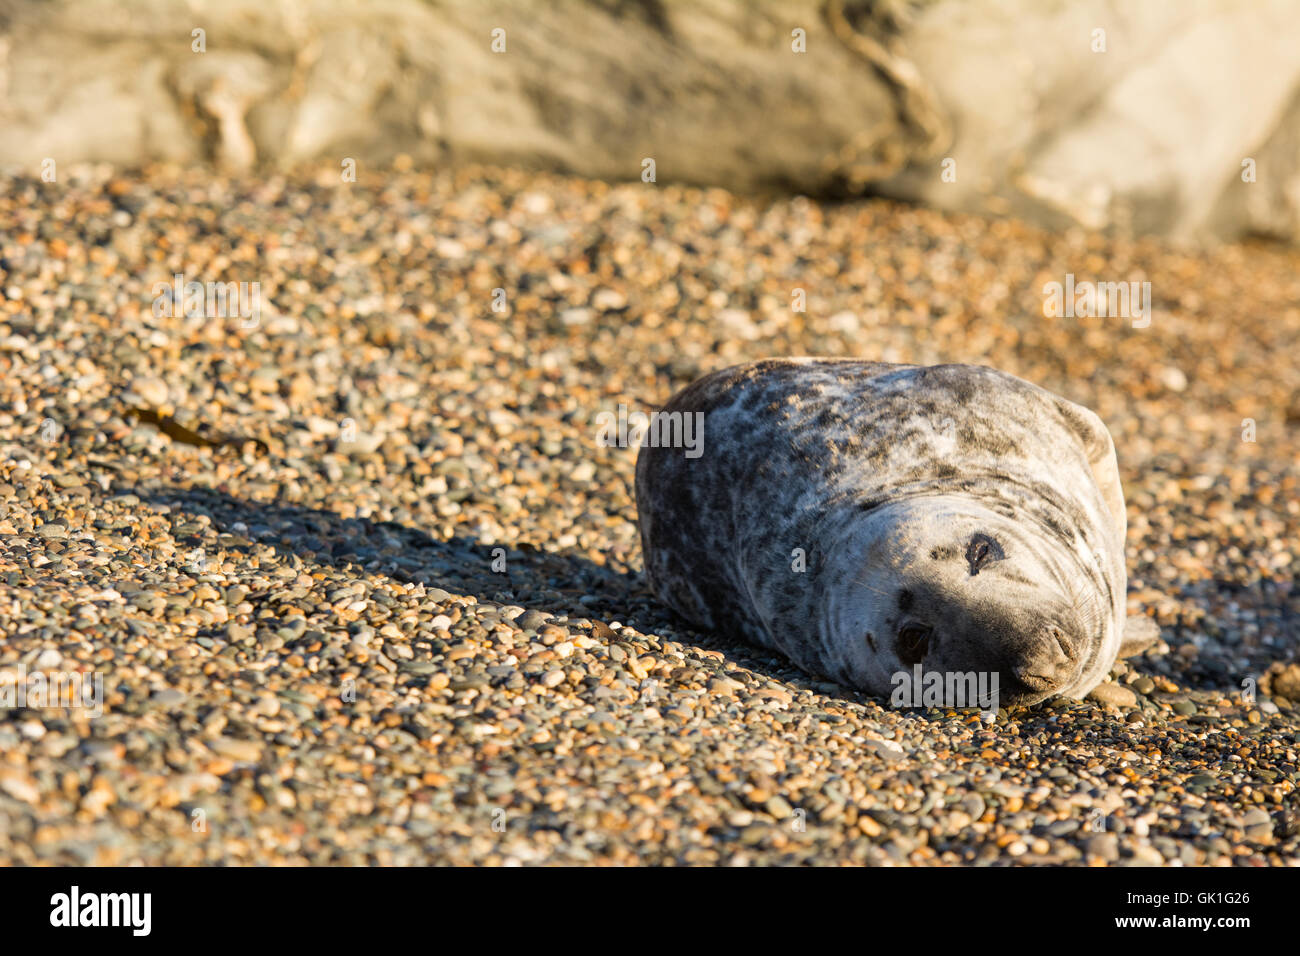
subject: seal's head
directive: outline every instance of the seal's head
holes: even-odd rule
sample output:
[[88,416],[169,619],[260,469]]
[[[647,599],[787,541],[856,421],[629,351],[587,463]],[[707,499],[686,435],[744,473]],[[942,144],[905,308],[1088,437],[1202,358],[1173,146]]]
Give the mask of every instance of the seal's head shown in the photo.
[[1105,569],[1088,566],[1070,539],[1023,517],[963,497],[938,495],[898,500],[870,510],[854,527],[852,564],[827,592],[829,630],[823,633],[823,646],[850,682],[877,692],[887,692],[900,673],[976,675],[995,683],[1000,704],[1030,704],[1052,696],[1081,697],[1097,684],[1113,664],[1119,641],[1103,591],[1094,584]]

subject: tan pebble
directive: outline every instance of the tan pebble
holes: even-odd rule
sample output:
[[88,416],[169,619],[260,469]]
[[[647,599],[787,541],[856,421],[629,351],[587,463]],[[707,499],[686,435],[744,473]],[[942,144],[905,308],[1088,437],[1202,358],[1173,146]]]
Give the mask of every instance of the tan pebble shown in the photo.
[[40,793],[34,781],[17,771],[5,771],[4,776],[0,776],[0,789],[14,798],[30,804],[37,804],[40,799]]
[[209,748],[219,755],[238,762],[256,762],[261,757],[261,745],[254,741],[248,741],[225,737],[219,737],[209,742]]
[[169,397],[169,391],[166,382],[159,378],[150,376],[137,377],[131,381],[131,388],[135,395],[127,398],[138,398],[147,406],[155,409],[163,407],[167,404]]
[[1300,700],[1300,664],[1290,664],[1272,676],[1270,685],[1274,696],[1285,698],[1290,701]]
[[1088,698],[1104,705],[1120,708],[1131,708],[1137,705],[1137,696],[1133,690],[1114,683],[1104,682],[1095,688],[1088,694]]
[[734,698],[743,685],[732,679],[722,677],[711,679],[708,683],[707,688],[712,693]]
[[82,799],[80,805],[81,809],[87,811],[96,816],[102,813],[108,806],[116,801],[116,796],[110,784],[102,777],[96,777],[91,788]]

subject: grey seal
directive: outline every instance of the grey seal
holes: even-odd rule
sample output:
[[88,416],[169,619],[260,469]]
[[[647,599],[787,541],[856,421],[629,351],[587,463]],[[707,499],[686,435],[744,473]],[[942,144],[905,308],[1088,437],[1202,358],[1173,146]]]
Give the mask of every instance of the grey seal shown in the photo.
[[635,489],[646,576],[656,595],[692,625],[779,651],[803,669],[874,695],[889,695],[901,671],[995,674],[1002,703],[1029,704],[1054,695],[1081,699],[1105,678],[1118,656],[1146,648],[1159,636],[1152,620],[1138,616],[1126,625],[1125,510],[1113,440],[1097,414],[1022,379],[988,367],[955,364],[926,367],[841,359],[793,358],[753,362],[714,372],[683,388],[658,414],[668,420],[694,414],[703,425],[703,449],[691,457],[665,443],[643,443],[637,459]]

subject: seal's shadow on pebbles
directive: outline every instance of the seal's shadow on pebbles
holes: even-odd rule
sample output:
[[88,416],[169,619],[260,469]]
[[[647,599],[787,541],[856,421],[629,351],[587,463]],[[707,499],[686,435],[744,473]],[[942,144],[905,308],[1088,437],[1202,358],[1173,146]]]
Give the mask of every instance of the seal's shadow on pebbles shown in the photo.
[[641,571],[629,565],[620,571],[573,552],[544,551],[527,544],[516,546],[458,536],[443,540],[400,522],[345,517],[329,510],[280,501],[260,502],[241,499],[216,489],[174,486],[138,487],[132,492],[143,501],[166,506],[186,516],[207,515],[212,529],[177,537],[185,549],[176,556],[184,563],[195,552],[220,550],[251,555],[269,547],[284,566],[309,574],[314,566],[330,566],[350,575],[379,574],[457,595],[472,595],[481,603],[521,606],[553,616],[621,623],[638,631],[726,653],[729,661],[775,678],[816,687],[823,686],[778,657],[730,640],[688,629],[646,589]]
[[[522,604],[552,614],[575,616],[613,615],[615,620],[626,617],[622,601],[642,586],[637,573],[622,573],[579,556],[454,536],[443,540],[400,522],[345,517],[329,510],[280,501],[262,502],[244,500],[220,491],[205,488],[159,487],[134,490],[142,500],[176,509],[190,515],[205,515],[211,520],[217,546],[227,551],[248,552],[270,547],[289,566],[301,571],[307,564],[320,564],[361,573],[380,574],[457,594],[474,595],[479,601]],[[194,536],[183,543],[196,549],[212,544],[210,536]]]

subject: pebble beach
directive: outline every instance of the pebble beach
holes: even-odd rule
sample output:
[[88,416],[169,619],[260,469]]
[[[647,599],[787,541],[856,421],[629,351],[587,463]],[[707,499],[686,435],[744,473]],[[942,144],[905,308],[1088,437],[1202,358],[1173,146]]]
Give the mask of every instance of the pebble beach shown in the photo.
[[[640,182],[618,185],[489,167],[425,173],[401,164],[342,184],[336,172],[232,178],[162,167],[131,174],[90,167],[60,173],[60,182],[10,177],[0,191],[0,678],[12,688],[37,673],[103,681],[99,709],[0,700],[0,861],[7,864],[896,865],[1300,866],[1300,441],[1300,251],[1261,241],[1200,250],[867,200],[836,204]],[[787,355],[849,356],[908,363],[964,362],[997,366],[1096,410],[1114,435],[1128,506],[1129,610],[1156,618],[1161,643],[1122,663],[1092,698],[1001,710],[991,722],[970,710],[904,709],[807,675],[771,653],[687,629],[644,587],[632,489],[636,449],[599,443],[599,415],[652,410],[698,375],[746,360]],[[1066,279],[1151,282],[1152,319],[1046,316],[1043,286]],[[184,281],[251,284],[241,307],[187,310],[173,292]]]

